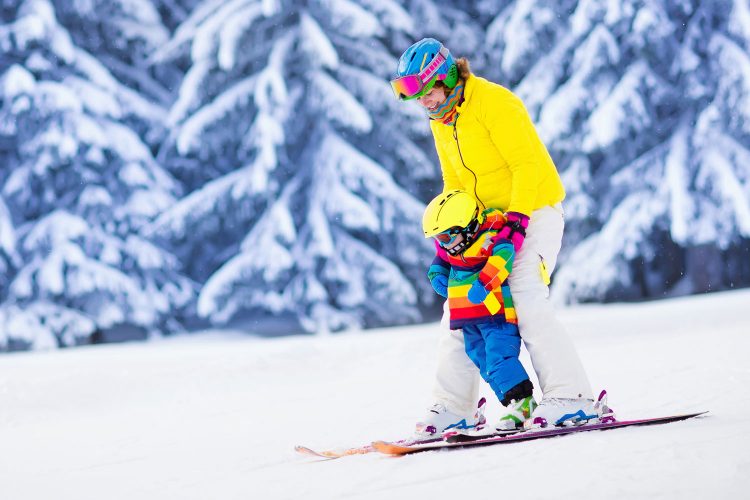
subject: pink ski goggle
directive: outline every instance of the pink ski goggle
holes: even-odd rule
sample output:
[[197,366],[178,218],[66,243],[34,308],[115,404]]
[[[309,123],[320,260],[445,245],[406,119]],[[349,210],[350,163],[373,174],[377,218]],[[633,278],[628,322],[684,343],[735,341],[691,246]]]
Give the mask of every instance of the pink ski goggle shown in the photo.
[[[448,49],[441,46],[440,50],[425,68],[418,74],[407,75],[391,80],[391,85],[394,92],[395,96],[401,100],[405,100],[421,96],[421,93],[426,89],[427,84],[436,76],[437,71],[446,60],[449,53]],[[439,79],[445,79],[447,75],[438,73]]]

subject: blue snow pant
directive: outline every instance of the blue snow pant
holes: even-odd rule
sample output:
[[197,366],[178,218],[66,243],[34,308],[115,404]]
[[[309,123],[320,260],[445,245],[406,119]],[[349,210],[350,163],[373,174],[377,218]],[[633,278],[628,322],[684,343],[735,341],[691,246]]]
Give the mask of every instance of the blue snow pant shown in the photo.
[[489,385],[495,393],[500,401],[503,401],[506,392],[529,377],[519,359],[521,339],[517,325],[509,323],[483,323],[463,326],[465,349],[468,356],[478,368],[482,377]]

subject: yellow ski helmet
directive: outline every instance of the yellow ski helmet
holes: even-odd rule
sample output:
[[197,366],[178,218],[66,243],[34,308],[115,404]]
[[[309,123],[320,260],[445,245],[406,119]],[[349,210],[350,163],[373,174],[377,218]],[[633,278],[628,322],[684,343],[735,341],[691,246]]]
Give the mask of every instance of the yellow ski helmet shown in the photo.
[[440,194],[431,201],[426,208],[423,218],[423,229],[425,238],[433,237],[437,234],[455,227],[462,228],[466,228],[478,216],[478,209],[477,204],[474,198],[466,192],[458,190],[452,190]]

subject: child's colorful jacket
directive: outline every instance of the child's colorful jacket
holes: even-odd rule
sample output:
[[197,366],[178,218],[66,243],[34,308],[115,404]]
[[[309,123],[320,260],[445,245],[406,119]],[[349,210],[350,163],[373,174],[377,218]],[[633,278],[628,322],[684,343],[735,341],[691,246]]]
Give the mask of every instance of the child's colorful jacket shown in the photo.
[[[448,275],[448,301],[450,312],[450,329],[459,329],[468,324],[499,322],[518,323],[507,279],[511,271],[515,254],[514,248],[510,240],[500,240],[493,242],[492,238],[497,235],[506,220],[503,213],[497,209],[489,208],[482,213],[485,219],[480,226],[476,240],[460,255],[453,256],[438,245],[437,254],[428,271],[428,277],[431,281],[437,274]],[[468,298],[468,293],[473,283],[478,280],[490,293],[484,303],[474,304]],[[493,314],[492,309],[497,309]]]

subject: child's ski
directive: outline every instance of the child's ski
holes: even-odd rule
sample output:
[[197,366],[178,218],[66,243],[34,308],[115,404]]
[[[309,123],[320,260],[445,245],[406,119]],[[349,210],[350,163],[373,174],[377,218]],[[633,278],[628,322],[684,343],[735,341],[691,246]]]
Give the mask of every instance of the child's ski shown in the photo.
[[[317,451],[305,446],[298,445],[294,447],[297,452],[311,456],[328,459],[334,459],[346,456],[365,454],[376,451],[372,444],[349,448]],[[412,437],[393,442],[394,445],[407,446],[412,446],[429,444],[439,442],[443,442],[443,436],[436,433],[433,427],[431,434],[425,432],[426,437]],[[477,410],[474,416],[475,421],[481,425],[485,424],[484,409],[486,405],[486,398],[481,397],[477,405]],[[457,425],[453,428],[464,428]]]
[[[299,445],[294,446],[296,451],[303,454],[320,458],[331,459],[335,459],[347,456],[371,453],[376,451],[372,444],[349,448],[317,451],[305,446]],[[405,439],[393,442],[394,445],[407,446],[425,445],[437,442],[443,442],[441,436],[422,439]]]
[[375,442],[371,445],[376,451],[390,455],[402,455],[432,450],[461,448],[527,441],[565,435],[580,432],[599,430],[607,430],[633,426],[640,426],[660,424],[684,420],[708,413],[700,412],[662,417],[602,423],[591,423],[577,426],[536,429],[503,436],[493,436],[470,441],[461,441],[462,435],[449,436],[447,441],[442,440],[433,443],[408,445],[401,443],[390,443],[382,441]]

